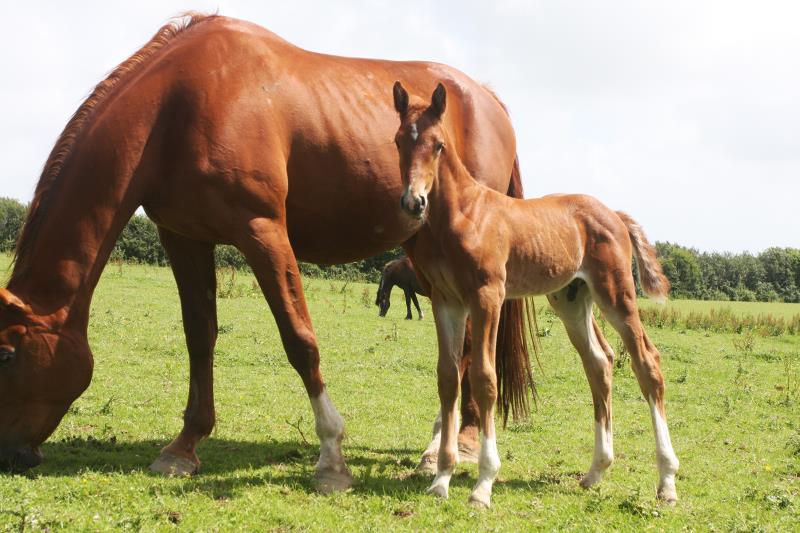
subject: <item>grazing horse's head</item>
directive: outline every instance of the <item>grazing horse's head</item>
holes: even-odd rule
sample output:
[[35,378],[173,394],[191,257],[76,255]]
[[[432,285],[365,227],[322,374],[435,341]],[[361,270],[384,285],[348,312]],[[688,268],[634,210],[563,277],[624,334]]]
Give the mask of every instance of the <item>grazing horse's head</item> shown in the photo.
[[402,209],[415,218],[422,219],[426,212],[428,195],[438,176],[439,160],[441,154],[446,148],[444,131],[441,120],[446,108],[446,90],[440,82],[434,90],[430,105],[409,105],[409,95],[399,82],[395,82],[393,90],[395,108],[400,115],[401,124],[395,136],[395,142],[399,151],[401,176],[405,190],[400,201]]
[[92,371],[92,357],[86,342],[52,328],[47,318],[36,314],[31,307],[10,291],[0,288],[0,470],[21,471],[37,465],[43,460],[38,446],[52,433],[72,403],[88,385]]

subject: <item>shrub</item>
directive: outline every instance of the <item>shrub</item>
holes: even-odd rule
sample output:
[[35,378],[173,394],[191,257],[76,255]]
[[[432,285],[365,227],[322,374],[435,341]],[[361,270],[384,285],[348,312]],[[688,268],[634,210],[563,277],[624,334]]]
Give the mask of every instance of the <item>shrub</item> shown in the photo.
[[24,222],[27,210],[27,206],[14,199],[10,198],[0,197],[0,251],[8,252],[14,250],[16,246],[16,242]]

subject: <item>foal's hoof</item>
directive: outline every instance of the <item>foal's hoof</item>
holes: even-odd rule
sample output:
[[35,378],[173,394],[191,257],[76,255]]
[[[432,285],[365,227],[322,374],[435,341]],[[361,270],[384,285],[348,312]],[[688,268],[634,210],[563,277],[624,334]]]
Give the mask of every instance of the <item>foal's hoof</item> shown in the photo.
[[437,465],[438,461],[438,454],[426,454],[423,455],[417,468],[417,472],[423,474],[436,474],[438,469]]
[[160,456],[150,465],[150,471],[172,477],[180,477],[195,475],[199,469],[199,465],[184,457],[178,456],[168,452],[162,452]]
[[330,494],[336,492],[342,492],[348,490],[353,484],[354,480],[347,466],[343,465],[338,469],[330,468],[315,471],[315,489],[322,494]]
[[469,463],[479,463],[480,446],[478,443],[474,442],[459,441],[458,443],[459,461]]

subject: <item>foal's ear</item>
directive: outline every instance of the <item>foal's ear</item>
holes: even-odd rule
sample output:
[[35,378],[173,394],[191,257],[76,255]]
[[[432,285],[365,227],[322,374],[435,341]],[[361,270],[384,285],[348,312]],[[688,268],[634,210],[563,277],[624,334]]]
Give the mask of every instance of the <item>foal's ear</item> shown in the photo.
[[408,109],[408,105],[409,99],[408,94],[399,81],[396,81],[393,87],[394,106],[396,110],[400,115],[402,117],[407,113]]
[[437,118],[440,118],[443,114],[445,110],[446,106],[446,92],[445,88],[442,83],[439,83],[433,93],[432,98],[430,109]]

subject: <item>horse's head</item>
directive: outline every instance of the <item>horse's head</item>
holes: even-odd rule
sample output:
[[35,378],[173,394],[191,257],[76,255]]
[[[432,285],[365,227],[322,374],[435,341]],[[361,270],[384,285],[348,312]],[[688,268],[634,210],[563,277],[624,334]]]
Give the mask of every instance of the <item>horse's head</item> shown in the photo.
[[36,314],[31,307],[7,289],[0,288],[0,469],[18,471],[36,466],[43,458],[37,447],[53,432],[71,404],[88,386],[92,371],[92,357],[86,342],[54,330],[48,323],[47,319]]
[[393,90],[395,108],[400,116],[401,124],[395,136],[395,140],[400,158],[400,167],[404,190],[400,203],[402,208],[411,216],[420,219],[425,217],[428,195],[438,178],[440,154],[447,149],[445,142],[446,138],[442,120],[446,105],[446,90],[440,82],[434,91],[429,105],[409,104],[409,95],[399,82],[395,82]]

